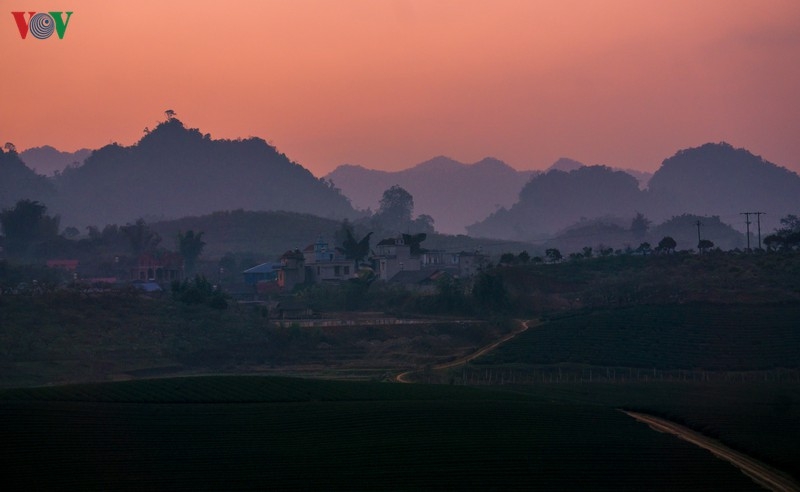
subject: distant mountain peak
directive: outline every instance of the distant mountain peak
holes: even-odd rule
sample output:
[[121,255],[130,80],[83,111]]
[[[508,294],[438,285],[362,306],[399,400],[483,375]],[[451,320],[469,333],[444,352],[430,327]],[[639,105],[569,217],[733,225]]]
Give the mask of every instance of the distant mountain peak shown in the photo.
[[449,171],[455,169],[460,169],[466,167],[465,164],[446,156],[440,155],[419,164],[406,170],[407,171],[422,169],[428,171],[432,170],[441,171]]
[[578,169],[585,166],[584,164],[578,161],[566,157],[562,157],[557,160],[549,167],[545,170],[549,172],[549,171],[553,170],[558,170],[566,172],[570,172]]
[[18,154],[24,163],[39,174],[48,175],[53,175],[54,173],[63,171],[66,167],[75,164],[80,164],[91,154],[92,150],[84,148],[71,152],[61,151],[49,145],[45,145],[38,147],[32,147]]
[[154,146],[159,146],[166,143],[174,143],[181,142],[185,143],[202,140],[203,136],[199,129],[186,127],[181,120],[174,117],[160,123],[151,130],[146,130],[144,135],[136,145],[142,148]]
[[495,169],[499,170],[502,169],[506,169],[516,171],[516,170],[503,161],[499,159],[492,157],[487,156],[471,165],[471,167],[476,168]]

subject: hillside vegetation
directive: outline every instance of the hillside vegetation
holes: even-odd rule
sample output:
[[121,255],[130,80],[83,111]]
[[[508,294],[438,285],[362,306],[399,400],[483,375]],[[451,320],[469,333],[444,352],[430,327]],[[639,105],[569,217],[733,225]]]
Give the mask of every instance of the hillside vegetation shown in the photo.
[[[186,304],[179,296],[154,299],[142,296],[134,290],[118,292],[65,291],[0,296],[0,386],[4,387],[118,379],[175,374],[218,373],[261,373],[280,372],[344,378],[385,379],[394,371],[439,362],[468,353],[506,332],[506,325],[498,322],[461,323],[447,319],[372,325],[368,323],[310,328],[301,328],[289,322],[282,326],[269,318],[266,306],[230,304],[227,309],[216,309],[204,304]],[[372,317],[391,318],[381,313],[374,313]]]
[[527,396],[458,388],[231,377],[155,381],[0,392],[0,438],[16,451],[6,459],[9,479],[33,488],[62,487],[93,489],[151,487],[192,491],[201,488],[367,490],[447,489],[470,490],[505,489],[680,490],[699,489],[754,490],[754,484],[728,464],[672,436],[656,433],[611,408],[594,405],[553,403]]
[[[719,371],[741,371],[785,368],[800,369],[800,324],[800,303],[784,305],[727,305],[694,303],[677,305],[645,306],[605,310],[554,319],[538,328],[527,331],[491,353],[475,361],[476,365],[512,365],[517,368],[523,365],[583,364],[588,366],[638,368],[664,370],[677,369]],[[605,372],[599,371],[597,377],[606,377]],[[629,376],[623,372],[620,377]]]
[[548,264],[532,264],[497,268],[489,273],[501,281],[516,312],[537,316],[577,309],[590,309],[648,304],[669,305],[695,301],[728,304],[752,304],[800,301],[800,256],[795,252],[750,255],[715,252],[702,255],[685,253],[650,255],[627,255],[598,257]]
[[[202,256],[216,261],[227,253],[247,253],[263,261],[276,261],[285,251],[297,248],[301,250],[322,236],[325,240],[334,241],[342,228],[342,221],[324,218],[315,215],[281,211],[261,212],[235,210],[151,223],[150,227],[170,244],[179,232],[188,230],[203,231],[206,245]],[[455,252],[480,250],[491,255],[499,255],[509,249],[533,249],[533,244],[520,242],[477,239],[462,235],[451,235],[432,233],[427,235],[424,246],[429,249],[438,249]],[[352,223],[356,235],[363,236],[372,231],[379,239],[371,241],[373,245],[385,237],[395,237],[398,231],[385,231],[373,228],[368,224]]]
[[[58,486],[77,488],[141,487],[155,482],[171,489],[230,488],[232,476],[240,488],[325,489],[448,488],[483,490],[493,488],[680,490],[702,489],[751,490],[755,485],[729,465],[679,439],[655,432],[615,409],[624,408],[661,415],[709,435],[797,477],[800,436],[800,301],[800,256],[787,253],[620,256],[490,268],[469,284],[441,284],[433,295],[370,288],[368,299],[379,299],[387,310],[450,306],[479,313],[492,321],[445,318],[385,325],[368,322],[311,328],[275,323],[260,306],[232,305],[226,309],[144,297],[134,291],[32,290],[0,295],[0,365],[6,390],[0,391],[0,438],[16,451],[9,460],[13,478],[36,488]],[[435,368],[472,353],[509,333],[511,316],[541,318],[529,329],[472,362],[440,370]],[[148,380],[33,388],[45,384],[212,373],[231,376]],[[372,379],[363,383],[236,376],[246,373]],[[377,383],[412,368],[411,380],[448,383],[436,386]]]

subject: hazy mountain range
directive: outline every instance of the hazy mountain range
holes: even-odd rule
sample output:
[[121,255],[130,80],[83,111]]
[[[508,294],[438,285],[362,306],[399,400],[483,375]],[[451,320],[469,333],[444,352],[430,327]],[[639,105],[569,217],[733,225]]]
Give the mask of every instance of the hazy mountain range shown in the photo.
[[[513,205],[518,199],[518,194],[531,178],[538,175],[540,171],[519,171],[500,160],[489,157],[472,164],[466,164],[444,156],[439,156],[404,170],[393,172],[376,170],[356,165],[341,165],[325,176],[348,197],[356,208],[376,210],[384,190],[394,185],[402,186],[414,197],[415,213],[433,216],[437,231],[452,234],[464,234],[467,226],[483,219],[496,210]],[[583,163],[567,158],[560,158],[544,172],[554,170],[570,171],[585,167]],[[651,177],[651,173],[624,170],[632,175],[644,186]]]
[[377,210],[383,191],[394,185],[400,185],[414,197],[414,214],[427,214],[434,218],[437,231],[453,234],[465,234],[465,226],[485,217],[496,209],[513,205],[521,189],[535,172],[529,171],[517,171],[498,159],[487,158],[472,164],[465,164],[443,156],[439,156],[403,171],[391,172],[368,169],[360,166],[346,165],[340,166],[325,177],[333,182],[351,201],[355,208]]
[[[727,143],[709,144],[695,148],[682,150],[665,160],[649,181],[648,188],[641,190],[632,175],[603,166],[582,167],[568,172],[553,170],[535,177],[521,190],[518,201],[511,208],[502,208],[483,220],[467,227],[469,234],[474,236],[526,240],[551,238],[570,225],[583,220],[602,217],[632,218],[639,211],[656,223],[684,214],[719,216],[722,221],[743,230],[745,220],[740,212],[765,212],[761,217],[762,231],[770,231],[778,226],[780,217],[800,211],[800,175],[766,161],[744,149],[736,149]],[[756,231],[755,217],[751,216],[751,233]]]
[[[94,151],[79,165],[74,165],[48,179],[27,167],[24,158],[39,155],[62,159],[66,155],[46,146],[21,153],[0,151],[0,208],[9,207],[22,198],[38,199],[48,205],[50,213],[62,215],[62,226],[121,224],[143,217],[149,221],[240,209],[256,211],[281,210],[304,213],[337,220],[362,216],[366,208],[376,209],[382,193],[395,183],[407,189],[415,199],[415,213],[432,215],[438,232],[463,233],[465,228],[471,236],[523,241],[546,241],[595,219],[623,227],[639,211],[656,224],[680,215],[717,216],[720,221],[744,231],[744,212],[764,212],[760,217],[763,234],[771,232],[785,215],[800,212],[800,176],[726,142],[682,150],[665,160],[652,177],[602,166],[587,166],[567,158],[558,159],[546,172],[518,171],[490,157],[470,165],[441,156],[400,172],[373,171],[359,166],[341,166],[324,178],[318,178],[259,138],[216,141],[173,118],[162,123],[135,144],[127,147],[115,143]],[[40,163],[41,168],[54,169],[55,161]],[[756,230],[756,217],[751,215],[753,234]]]

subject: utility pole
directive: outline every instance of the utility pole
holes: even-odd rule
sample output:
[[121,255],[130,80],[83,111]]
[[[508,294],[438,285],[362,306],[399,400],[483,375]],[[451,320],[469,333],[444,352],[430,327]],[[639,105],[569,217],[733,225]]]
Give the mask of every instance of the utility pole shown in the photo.
[[697,231],[698,237],[698,249],[701,239],[700,230],[701,224],[700,220],[698,219],[696,222]]
[[744,215],[746,219],[746,228],[747,234],[746,232],[747,244],[747,252],[750,252],[750,231],[749,227],[751,223],[749,217],[752,213],[753,212],[742,212],[744,213],[740,213],[740,215]]
[[747,251],[750,252],[750,231],[749,227],[752,222],[750,221],[749,216],[754,214],[757,218],[758,238],[758,249],[761,250],[762,246],[761,238],[760,215],[765,215],[765,212],[743,212],[739,215],[744,215],[746,219],[747,233]]
[[760,216],[761,215],[765,215],[765,213],[763,212],[753,212],[757,217],[758,237],[758,247],[760,251],[762,249],[761,238]]

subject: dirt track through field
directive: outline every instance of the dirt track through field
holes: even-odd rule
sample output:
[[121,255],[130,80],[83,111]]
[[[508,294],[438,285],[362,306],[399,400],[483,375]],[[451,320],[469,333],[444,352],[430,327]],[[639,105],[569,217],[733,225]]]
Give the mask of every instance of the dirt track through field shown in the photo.
[[772,491],[800,492],[800,485],[792,478],[783,473],[778,471],[759,461],[731,449],[717,441],[687,428],[664,419],[641,413],[622,410],[628,415],[639,421],[647,424],[654,430],[675,435],[681,439],[707,450],[719,458],[728,461],[741,470],[758,484]]
[[[510,333],[466,356],[452,361],[432,366],[432,370],[439,370],[453,368],[467,363],[495,349],[499,346],[508,341],[532,327],[541,323],[537,320],[532,321],[519,321],[519,327]],[[401,373],[395,376],[395,381],[402,383],[412,383],[412,381],[408,380],[408,376],[417,371],[413,370]]]

